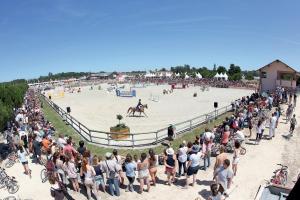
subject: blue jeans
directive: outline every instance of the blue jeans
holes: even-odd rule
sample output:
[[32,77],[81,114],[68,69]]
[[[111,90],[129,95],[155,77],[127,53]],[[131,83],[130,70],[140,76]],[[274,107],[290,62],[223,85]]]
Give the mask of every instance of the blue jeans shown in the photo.
[[[203,160],[204,158],[204,170],[206,170],[206,168],[210,166],[211,163],[210,162],[211,152],[209,152],[204,156]],[[207,161],[207,166],[206,164]]]
[[107,181],[109,185],[109,191],[111,195],[121,196],[120,195],[119,180],[119,178],[116,178],[112,179],[107,179]]

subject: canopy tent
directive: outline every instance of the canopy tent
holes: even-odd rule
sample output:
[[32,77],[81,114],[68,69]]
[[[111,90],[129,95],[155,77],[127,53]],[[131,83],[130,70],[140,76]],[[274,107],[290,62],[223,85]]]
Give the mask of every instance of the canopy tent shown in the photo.
[[203,78],[201,77],[203,76],[199,73],[196,73],[196,77],[199,79]]
[[166,72],[166,77],[171,77],[172,75],[172,73],[168,72]]
[[189,77],[186,72],[185,74],[185,79],[188,79]]
[[218,72],[214,77],[215,78],[221,78],[221,76]]
[[226,71],[223,75],[223,78],[226,80],[228,80],[228,74],[227,76]]

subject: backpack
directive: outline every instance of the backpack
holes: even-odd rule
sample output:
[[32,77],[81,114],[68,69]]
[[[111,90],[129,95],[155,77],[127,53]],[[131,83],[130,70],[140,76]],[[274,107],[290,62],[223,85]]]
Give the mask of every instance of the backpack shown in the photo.
[[55,170],[55,166],[54,162],[50,159],[48,159],[45,166],[47,170],[48,171],[54,172],[53,171]]
[[115,171],[110,169],[106,161],[105,162],[107,166],[107,168],[109,172],[109,177],[107,178],[111,179],[115,179],[116,175],[116,172]]

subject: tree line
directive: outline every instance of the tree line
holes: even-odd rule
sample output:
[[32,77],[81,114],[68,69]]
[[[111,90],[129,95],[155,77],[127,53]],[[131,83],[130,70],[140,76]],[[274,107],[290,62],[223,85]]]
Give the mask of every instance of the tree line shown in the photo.
[[8,121],[12,119],[13,115],[13,108],[19,107],[23,104],[25,94],[28,88],[27,84],[25,80],[19,79],[21,80],[16,80],[11,82],[1,83],[0,84],[0,131],[4,130]]
[[[213,69],[209,69],[206,67],[199,67],[201,68],[192,67],[189,65],[187,65],[172,67],[169,69],[174,73],[178,73],[182,75],[186,74],[192,77],[196,77],[196,73],[200,73],[201,74],[203,78],[212,78],[218,73],[226,73],[228,76],[229,80],[241,80],[243,76],[248,80],[253,80],[254,76],[258,76],[258,72],[256,70],[248,71],[242,71],[240,66],[233,64],[231,64],[228,69],[226,67],[222,66],[218,66],[214,65]],[[163,68],[160,70],[164,71],[167,69]]]

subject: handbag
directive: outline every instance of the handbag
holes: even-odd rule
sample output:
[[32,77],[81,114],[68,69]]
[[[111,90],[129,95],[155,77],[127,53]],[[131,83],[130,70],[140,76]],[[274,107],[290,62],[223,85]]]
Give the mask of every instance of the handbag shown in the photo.
[[107,163],[107,161],[104,162],[106,163],[109,173],[109,179],[114,179],[116,176],[116,172],[111,170],[110,169]]

